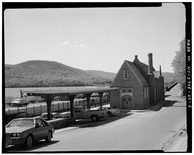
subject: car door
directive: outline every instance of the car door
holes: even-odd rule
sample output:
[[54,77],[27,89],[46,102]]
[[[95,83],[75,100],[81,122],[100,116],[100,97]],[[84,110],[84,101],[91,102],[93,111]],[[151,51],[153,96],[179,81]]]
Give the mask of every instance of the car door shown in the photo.
[[42,126],[42,132],[41,130],[42,134],[42,138],[45,139],[47,137],[49,130],[50,127],[47,125],[46,124],[43,120],[41,120]]
[[83,117],[83,111],[81,109],[77,108],[76,110],[75,108],[75,112],[74,115],[75,113],[75,118],[78,119],[84,118]]
[[48,132],[48,128],[45,124],[41,119],[36,119],[35,132],[37,134],[34,134],[34,138],[37,140],[44,139],[46,136]]

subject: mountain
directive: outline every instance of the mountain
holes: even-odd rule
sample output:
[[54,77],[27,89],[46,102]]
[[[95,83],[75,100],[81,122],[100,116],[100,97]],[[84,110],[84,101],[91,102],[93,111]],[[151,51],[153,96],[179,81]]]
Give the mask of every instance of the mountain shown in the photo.
[[163,72],[162,74],[164,78],[165,83],[166,82],[170,82],[174,80],[175,80],[175,74],[170,72]]
[[164,78],[164,81],[165,87],[170,85],[174,83],[176,81],[176,77],[174,73],[168,72],[163,72],[162,74]]
[[72,86],[103,85],[109,85],[111,82],[111,78],[107,78],[103,76],[96,76],[86,71],[68,66],[58,62],[50,61],[34,60],[32,61],[27,61],[19,64],[13,65],[5,65],[5,86],[8,87],[45,87],[52,86],[50,87],[65,86]]
[[102,78],[114,80],[114,78],[116,75],[116,73],[108,72],[101,71],[97,70],[86,70],[86,72],[94,76],[98,77],[102,77]]
[[[106,85],[110,85],[116,75],[116,73],[107,72],[95,70],[86,70],[86,71],[68,66],[58,62],[50,61],[34,60],[32,61],[27,61],[19,64],[13,65],[6,64],[5,67],[5,87],[49,87],[70,86],[79,86]],[[171,84],[174,80],[175,82],[175,77],[174,73],[165,72],[163,73],[162,73],[164,77],[165,86]]]

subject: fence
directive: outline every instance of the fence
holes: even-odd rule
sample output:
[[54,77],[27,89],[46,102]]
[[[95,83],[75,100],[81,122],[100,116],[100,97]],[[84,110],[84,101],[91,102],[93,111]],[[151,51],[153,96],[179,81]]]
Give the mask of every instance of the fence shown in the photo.
[[[47,107],[46,103],[40,104],[41,103],[37,104],[36,103],[32,106],[21,107],[13,108],[7,108],[5,112],[5,117],[10,120],[10,119],[22,117],[29,117],[38,116],[42,114],[43,113],[47,112]],[[54,101],[56,102],[52,102],[51,107],[51,111],[54,112],[62,112],[69,111],[70,109],[70,102],[68,101]],[[74,102],[74,106],[82,106],[86,108],[87,107],[87,103],[86,99],[75,99]],[[91,99],[90,106],[91,104],[91,108],[98,106],[99,106],[99,98],[93,98],[95,99]],[[109,102],[107,98],[102,98],[102,104],[104,105],[109,103]]]

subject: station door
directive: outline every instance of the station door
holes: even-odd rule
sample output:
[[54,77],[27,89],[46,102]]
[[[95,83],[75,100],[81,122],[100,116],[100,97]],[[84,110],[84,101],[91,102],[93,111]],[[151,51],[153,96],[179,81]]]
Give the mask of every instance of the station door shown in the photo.
[[121,103],[122,109],[133,109],[133,89],[129,88],[124,88],[122,89],[121,90]]
[[122,109],[132,109],[132,96],[130,95],[123,95],[121,99],[122,101]]

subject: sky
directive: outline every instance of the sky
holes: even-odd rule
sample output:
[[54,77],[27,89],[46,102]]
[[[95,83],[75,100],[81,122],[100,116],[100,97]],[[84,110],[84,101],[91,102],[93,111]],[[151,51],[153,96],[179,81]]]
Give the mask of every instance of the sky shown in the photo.
[[156,70],[159,70],[159,64],[162,68],[162,72],[173,72],[171,64],[177,52],[180,48],[180,42],[185,38],[185,6],[181,3],[163,3],[162,7],[147,8],[132,8],[128,7],[124,8],[73,8],[39,9],[7,9],[4,13],[5,39],[5,64],[16,64],[31,60],[45,60],[58,62],[72,67],[84,70],[98,70],[117,73],[121,66],[125,60],[133,61],[135,56],[138,55],[138,59],[142,62],[148,64],[148,53],[153,53],[153,65]]

